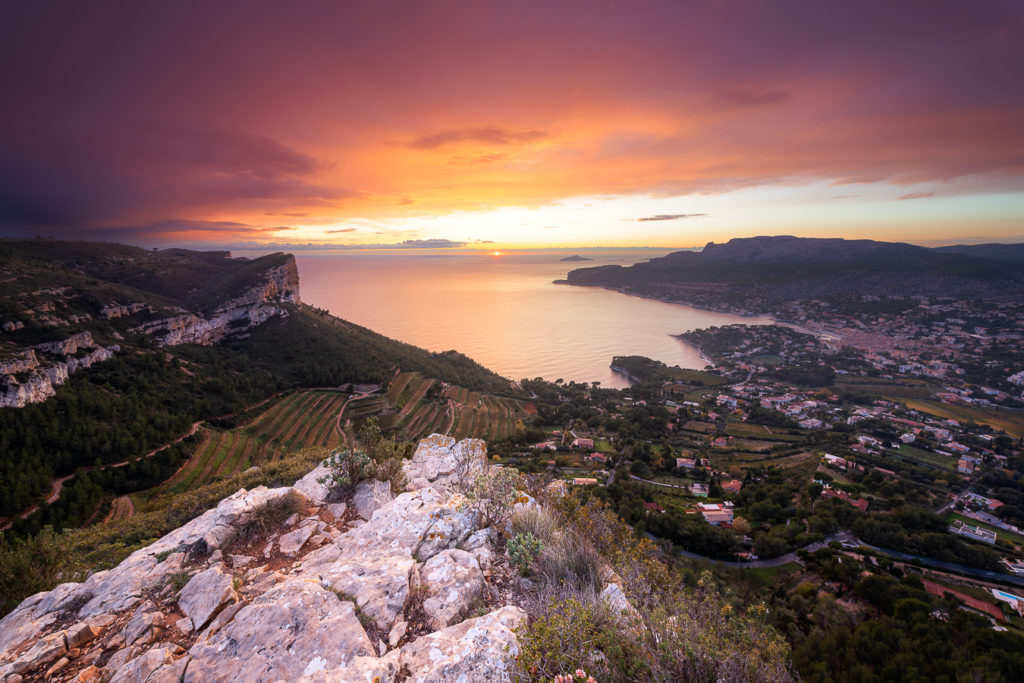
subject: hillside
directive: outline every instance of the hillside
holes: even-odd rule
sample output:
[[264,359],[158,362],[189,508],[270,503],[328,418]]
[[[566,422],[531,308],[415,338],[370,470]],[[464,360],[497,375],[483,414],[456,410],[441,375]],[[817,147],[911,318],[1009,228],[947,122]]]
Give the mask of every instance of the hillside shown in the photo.
[[[390,339],[301,303],[295,258],[281,253],[254,259],[232,259],[226,252],[152,251],[117,244],[39,240],[0,241],[0,516],[9,516],[17,529],[32,532],[44,525],[74,526],[87,520],[109,498],[155,486],[174,473],[195,447],[195,440],[185,440],[144,459],[136,460],[195,430],[195,422],[237,413],[282,391],[299,387],[341,387],[356,383],[385,383],[398,367],[479,391],[512,394],[510,384],[457,352],[433,353]],[[83,468],[92,469],[88,477],[65,478]]]
[[[113,568],[26,598],[0,621],[0,680],[218,681],[393,682],[461,681],[467,683],[568,680],[586,683],[588,673],[603,681],[672,680],[789,681],[788,648],[760,611],[722,594],[706,578],[690,583],[671,570],[671,561],[646,539],[638,539],[600,503],[583,504],[559,489],[489,465],[485,442],[433,436],[421,441],[410,459],[381,458],[380,449],[366,448],[377,464],[398,463],[386,480],[361,475],[343,483],[330,479],[361,457],[351,452],[321,464],[294,482],[240,489],[201,514],[132,553]],[[68,567],[68,558],[50,557],[40,568]]]
[[627,267],[612,265],[571,270],[563,284],[607,287],[638,295],[747,314],[770,313],[785,303],[818,298],[946,297],[992,301],[1010,301],[1024,285],[1024,266],[1009,260],[995,260],[990,249],[970,249],[965,253],[951,249],[931,249],[907,244],[859,240],[805,238],[781,236],[734,239],[724,244],[709,243],[701,252],[681,251]]

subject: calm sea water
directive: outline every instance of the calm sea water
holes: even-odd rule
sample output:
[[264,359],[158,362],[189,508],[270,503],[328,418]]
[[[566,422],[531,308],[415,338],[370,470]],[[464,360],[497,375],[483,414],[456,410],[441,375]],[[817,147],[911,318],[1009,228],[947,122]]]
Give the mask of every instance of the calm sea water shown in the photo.
[[608,367],[614,355],[642,355],[686,368],[702,368],[705,364],[696,351],[669,336],[693,329],[740,322],[768,323],[768,318],[746,318],[633,297],[606,290],[552,284],[573,268],[612,263],[627,265],[668,252],[602,251],[592,254],[594,261],[573,263],[559,261],[566,253],[507,254],[502,256],[458,255],[297,255],[303,301],[393,338],[435,351],[458,350],[496,372],[512,379],[543,377],[550,380],[599,381],[604,386],[625,388],[629,381]]

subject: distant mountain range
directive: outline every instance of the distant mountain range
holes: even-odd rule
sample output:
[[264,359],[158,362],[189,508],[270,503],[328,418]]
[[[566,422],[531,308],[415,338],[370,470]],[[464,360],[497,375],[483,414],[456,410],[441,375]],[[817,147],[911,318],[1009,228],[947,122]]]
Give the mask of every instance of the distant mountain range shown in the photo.
[[1024,244],[999,245],[995,244],[928,248],[909,244],[873,241],[776,236],[733,239],[723,244],[709,243],[701,252],[681,251],[628,267],[610,265],[572,270],[561,283],[585,286],[601,286],[643,296],[750,314],[770,312],[781,304],[798,300],[844,296],[907,297],[911,296],[942,297],[996,301],[1019,300],[1024,289]]

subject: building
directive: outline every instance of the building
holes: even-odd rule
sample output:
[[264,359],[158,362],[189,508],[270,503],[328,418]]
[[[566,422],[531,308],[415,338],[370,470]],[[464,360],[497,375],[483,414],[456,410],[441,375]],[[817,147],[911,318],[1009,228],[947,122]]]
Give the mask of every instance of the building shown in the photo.
[[1024,576],[1024,560],[1012,560],[1008,558],[1003,558],[1000,562],[1006,569],[1009,572],[1017,576]]
[[949,526],[949,531],[955,534],[974,540],[990,544],[996,543],[996,533],[987,529],[981,527],[963,523],[958,520]]
[[572,480],[573,485],[578,486],[594,485],[598,483],[596,478],[587,478],[579,477]]
[[695,459],[681,458],[676,458],[676,467],[678,468],[693,469],[696,465]]
[[594,440],[587,438],[576,438],[573,442],[573,446],[580,448],[593,449],[594,445]]
[[708,504],[700,503],[697,507],[707,523],[713,526],[726,527],[731,527],[733,520],[733,510],[717,504]]
[[869,505],[869,501],[865,499],[854,498],[843,491],[826,486],[821,493],[822,497],[839,499],[856,507],[864,513]]
[[708,497],[708,487],[703,484],[694,482],[696,483],[691,484],[689,488],[692,495],[699,497]]
[[742,490],[743,484],[742,480],[736,479],[730,479],[730,480],[722,482],[721,487],[726,491],[737,494]]
[[974,463],[969,460],[962,458],[958,460],[958,464],[957,471],[960,473],[969,475],[973,473]]

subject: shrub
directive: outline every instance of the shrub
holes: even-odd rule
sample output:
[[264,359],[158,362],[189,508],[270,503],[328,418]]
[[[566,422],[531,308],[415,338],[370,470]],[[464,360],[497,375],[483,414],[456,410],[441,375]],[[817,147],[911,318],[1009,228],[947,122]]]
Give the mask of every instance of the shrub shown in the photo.
[[70,551],[69,534],[55,532],[51,527],[46,527],[35,536],[28,538],[11,538],[0,532],[0,616],[15,607],[26,597],[40,591],[48,590],[61,581],[73,581],[81,578],[82,571],[76,562],[76,555]]
[[551,681],[562,672],[586,669],[596,673],[603,672],[607,677],[607,667],[602,664],[602,652],[613,649],[617,636],[602,612],[593,605],[576,599],[559,600],[553,599],[542,606],[541,614],[517,630],[519,649],[516,663],[520,678],[533,681]]
[[507,545],[510,558],[513,564],[518,567],[521,574],[525,576],[531,564],[543,548],[542,542],[530,532],[516,534],[510,539]]
[[357,437],[347,432],[346,436],[349,443],[358,443],[360,447],[333,453],[325,462],[331,472],[319,481],[330,486],[338,497],[345,498],[351,495],[360,482],[370,479],[389,482],[393,493],[400,493],[406,485],[406,478],[403,466],[403,460],[411,455],[413,444],[406,442],[399,442],[392,438],[383,438],[375,416],[364,421]]
[[510,521],[513,534],[531,534],[542,542],[550,541],[555,535],[559,526],[559,520],[541,506],[521,509],[512,514]]
[[541,551],[534,564],[535,574],[546,586],[575,595],[595,596],[600,592],[603,584],[601,558],[590,543],[574,531],[568,530],[553,538]]
[[295,491],[290,491],[279,498],[271,500],[253,511],[247,522],[235,528],[232,537],[225,546],[240,545],[248,545],[263,537],[273,528],[281,525],[287,518],[301,510],[303,505],[303,497]]
[[494,526],[499,529],[504,529],[508,522],[515,504],[529,500],[521,491],[522,476],[516,471],[508,468],[492,468],[488,474],[481,474],[474,478],[465,493],[466,499],[480,513],[480,528]]

